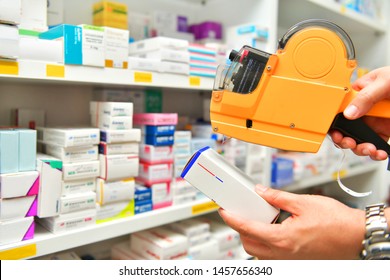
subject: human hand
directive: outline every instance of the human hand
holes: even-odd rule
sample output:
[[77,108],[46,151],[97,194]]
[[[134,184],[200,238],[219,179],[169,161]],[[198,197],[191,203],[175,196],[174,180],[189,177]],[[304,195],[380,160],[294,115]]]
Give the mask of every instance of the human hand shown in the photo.
[[[386,67],[378,68],[361,77],[352,84],[354,90],[360,91],[358,95],[351,102],[344,111],[344,116],[349,119],[356,119],[363,116],[378,102],[385,99],[390,99],[390,66]],[[349,137],[345,137],[338,131],[331,131],[330,135],[334,143],[341,147],[346,149],[349,148],[356,154],[360,156],[369,156],[374,160],[384,160],[388,158],[387,152],[381,150],[377,150],[373,144],[369,143],[365,143],[357,144],[355,140]],[[371,117],[364,117],[364,119],[367,124],[379,135],[386,141],[388,141],[390,136],[390,119]]]
[[218,210],[220,215],[227,225],[239,232],[244,248],[247,253],[260,259],[357,259],[362,248],[362,243],[365,233],[365,216],[364,211],[350,208],[334,199],[328,197],[315,195],[298,195],[257,185],[256,192],[272,205],[290,213],[292,215],[279,224],[269,224],[246,220],[229,213],[222,209]]

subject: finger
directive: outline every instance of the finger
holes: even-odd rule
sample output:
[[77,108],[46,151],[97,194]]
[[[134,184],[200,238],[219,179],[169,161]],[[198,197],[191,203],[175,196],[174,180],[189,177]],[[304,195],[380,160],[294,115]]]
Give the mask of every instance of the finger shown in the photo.
[[370,83],[361,90],[351,102],[344,111],[344,116],[349,119],[355,119],[361,117],[367,113],[371,109],[374,104],[387,97],[387,87],[384,80],[378,79],[371,83]]
[[269,203],[274,206],[295,215],[299,215],[301,213],[300,202],[300,196],[296,194],[291,193],[270,188],[258,184],[256,187],[256,192],[264,199]]

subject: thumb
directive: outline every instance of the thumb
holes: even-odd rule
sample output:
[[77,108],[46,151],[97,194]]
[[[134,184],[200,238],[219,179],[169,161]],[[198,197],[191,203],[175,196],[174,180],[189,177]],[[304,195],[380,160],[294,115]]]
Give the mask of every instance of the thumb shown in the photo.
[[299,199],[299,195],[287,192],[266,187],[262,185],[258,184],[256,187],[256,192],[265,200],[270,204],[276,207],[286,211],[292,214],[300,214]]

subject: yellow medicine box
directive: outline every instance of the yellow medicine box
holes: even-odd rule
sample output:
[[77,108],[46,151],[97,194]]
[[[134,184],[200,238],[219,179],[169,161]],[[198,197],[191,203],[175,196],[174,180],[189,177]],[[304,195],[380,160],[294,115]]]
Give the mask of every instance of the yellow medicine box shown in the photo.
[[122,29],[128,29],[128,10],[126,4],[109,1],[101,1],[93,5],[93,25],[100,26],[105,26],[117,28]]

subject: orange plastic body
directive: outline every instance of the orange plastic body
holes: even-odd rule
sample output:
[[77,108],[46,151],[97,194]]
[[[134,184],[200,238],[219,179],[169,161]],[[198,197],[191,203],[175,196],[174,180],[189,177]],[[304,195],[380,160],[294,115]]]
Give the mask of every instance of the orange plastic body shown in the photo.
[[[351,89],[350,77],[357,64],[355,60],[348,60],[344,43],[337,34],[330,30],[319,27],[314,27],[301,30],[293,35],[288,41],[284,49],[271,56],[266,68],[256,89],[248,94],[239,94],[230,92],[226,90],[215,90],[212,94],[210,110],[211,123],[214,131],[244,141],[290,151],[317,152],[325,137],[336,115],[343,110],[357,93]],[[390,119],[390,102],[382,102],[370,111],[369,115],[382,116]],[[251,128],[247,124],[247,120],[251,120]]]

